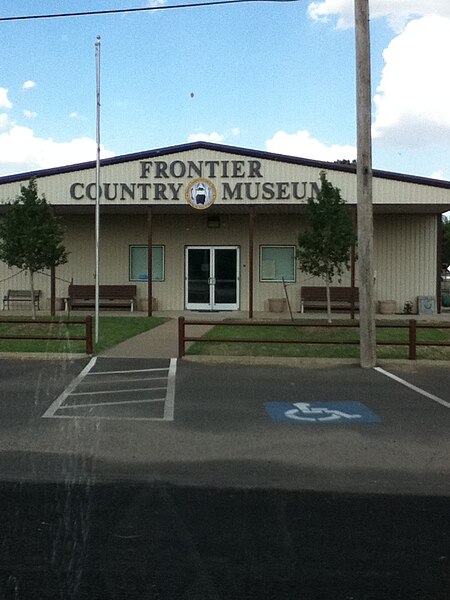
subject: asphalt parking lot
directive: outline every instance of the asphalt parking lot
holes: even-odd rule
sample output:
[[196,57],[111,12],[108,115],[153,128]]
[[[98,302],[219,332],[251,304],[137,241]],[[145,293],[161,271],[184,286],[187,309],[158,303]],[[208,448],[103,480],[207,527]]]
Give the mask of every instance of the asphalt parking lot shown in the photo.
[[[100,358],[89,369],[89,360],[54,363],[35,361],[3,361],[0,413],[1,474],[7,478],[17,477],[52,480],[64,473],[64,477],[156,481],[200,485],[245,486],[389,493],[432,493],[444,496],[450,492],[449,455],[450,398],[447,389],[447,368],[400,365],[388,371],[403,381],[393,380],[386,373],[350,365],[321,368],[289,368],[265,366],[208,365],[181,361],[131,360]],[[88,368],[90,374],[79,377]]]
[[449,415],[446,368],[400,365],[388,371],[414,388],[375,370],[363,370],[353,365],[318,368],[293,368],[262,366],[205,365],[180,361],[127,361],[100,358],[95,361],[1,361],[0,434],[0,595],[2,599],[108,600],[153,598],[163,600],[290,600],[297,598],[332,600],[447,600],[450,594]]

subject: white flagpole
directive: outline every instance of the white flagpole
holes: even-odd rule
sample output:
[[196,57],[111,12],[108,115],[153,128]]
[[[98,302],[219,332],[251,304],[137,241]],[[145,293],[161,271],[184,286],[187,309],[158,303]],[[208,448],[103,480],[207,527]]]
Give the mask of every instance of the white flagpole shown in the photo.
[[95,244],[96,248],[95,265],[95,342],[98,343],[99,339],[99,297],[100,271],[99,267],[100,259],[99,247],[100,243],[100,36],[97,36],[97,40],[95,44],[96,70],[96,143],[97,147],[96,168],[96,195],[95,218]]

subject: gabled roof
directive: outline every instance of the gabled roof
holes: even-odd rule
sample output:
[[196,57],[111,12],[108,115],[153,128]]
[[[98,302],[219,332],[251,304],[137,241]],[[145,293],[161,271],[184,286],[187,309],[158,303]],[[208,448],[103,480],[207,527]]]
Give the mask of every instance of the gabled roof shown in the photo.
[[[144,160],[176,153],[187,152],[198,149],[203,149],[244,156],[321,169],[328,171],[337,171],[356,174],[356,166],[310,159],[232,146],[201,141],[150,150],[101,159],[101,166],[114,165],[134,161]],[[26,181],[33,177],[37,178],[95,168],[96,160],[64,166],[38,170],[0,177],[0,185],[21,181]],[[399,181],[421,185],[450,189],[450,181],[441,180],[373,169],[373,176],[377,178]]]

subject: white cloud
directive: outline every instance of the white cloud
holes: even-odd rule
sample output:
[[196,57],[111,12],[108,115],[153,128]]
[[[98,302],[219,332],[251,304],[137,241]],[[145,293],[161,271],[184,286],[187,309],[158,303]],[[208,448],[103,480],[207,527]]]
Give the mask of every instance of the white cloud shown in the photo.
[[[416,17],[421,17],[429,15],[437,15],[450,17],[450,2],[445,0],[370,0],[370,15],[371,19],[382,18],[386,18],[393,31],[400,32],[403,28],[409,19]],[[311,19],[319,21],[328,21],[330,17],[337,17],[337,28],[348,28],[353,26],[354,22],[354,0],[317,0],[309,4],[308,9],[308,13]]]
[[218,143],[223,142],[225,136],[216,132],[211,133],[193,133],[188,136],[188,142],[204,141],[214,143]]
[[36,84],[35,82],[31,80],[28,80],[23,83],[22,88],[24,90],[28,90],[34,88]]
[[429,16],[409,22],[404,31],[393,39],[383,54],[385,63],[375,97],[375,119],[373,127],[373,136],[388,142],[412,147],[435,142],[447,142],[450,134],[450,77],[447,76],[450,51],[450,19],[436,16]]
[[[438,143],[448,143],[450,132],[450,77],[447,77],[450,51],[450,0],[370,0],[370,19],[385,18],[397,35],[383,53],[385,63],[374,99],[374,114],[373,137],[386,143],[408,147]],[[326,21],[332,19],[337,22],[337,28],[353,27],[354,0],[316,0],[309,3],[308,12],[312,20]]]
[[8,114],[4,113],[0,113],[0,129],[5,129],[7,126],[9,121]]
[[167,4],[167,0],[148,0],[148,3],[147,3],[149,7],[158,7],[163,6]]
[[318,21],[328,21],[330,16],[338,16],[337,28],[341,29],[351,27],[354,22],[354,7],[353,0],[322,0],[322,1],[310,3],[308,7],[308,14],[311,19]]
[[32,119],[36,117],[37,115],[37,113],[33,111],[28,110],[24,110],[23,113],[26,119]]
[[434,171],[431,175],[431,178],[442,180],[446,179],[445,178],[445,176],[443,170],[436,170],[438,171]]
[[201,132],[190,133],[187,139],[190,143],[198,141],[204,141],[212,143],[220,143],[224,142],[228,138],[235,138],[239,136],[241,132],[239,127],[233,127],[224,133],[214,132],[209,133]]
[[75,111],[69,114],[69,118],[72,119],[77,120],[86,121],[86,118]]
[[303,130],[292,134],[281,131],[276,132],[272,138],[266,141],[266,150],[270,152],[332,162],[332,161],[344,159],[352,160],[356,158],[356,147],[348,145],[325,144],[316,139],[312,138],[308,131]]
[[[40,138],[36,136],[31,128],[13,125],[8,131],[0,134],[0,175],[6,175],[15,173],[66,165],[95,160],[96,156],[96,144],[95,140],[85,137],[74,139],[67,142],[57,142],[49,138]],[[114,153],[102,148],[101,153],[102,158],[114,156]]]
[[11,109],[12,105],[8,98],[8,89],[6,88],[0,87],[0,108],[4,108]]

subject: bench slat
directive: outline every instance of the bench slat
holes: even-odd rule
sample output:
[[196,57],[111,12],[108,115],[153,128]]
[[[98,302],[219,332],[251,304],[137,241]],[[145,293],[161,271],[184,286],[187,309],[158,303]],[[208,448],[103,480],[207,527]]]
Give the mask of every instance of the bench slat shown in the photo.
[[[351,308],[353,299],[355,309],[359,307],[359,289],[345,286],[330,286],[330,296],[331,308],[337,309],[338,308],[347,309]],[[302,311],[306,308],[327,308],[326,291],[326,286],[305,286],[301,288],[301,307]]]
[[[114,307],[119,308],[121,307],[128,308],[133,312],[136,299],[137,289],[135,285],[99,285],[99,292],[100,308]],[[95,306],[95,285],[78,285],[70,284],[68,291],[68,300],[69,308],[89,308]]]
[[[8,289],[6,293],[3,297],[3,311],[6,306],[9,311],[10,306],[10,302],[32,302],[31,291],[22,289],[23,290]],[[39,305],[41,290],[34,290],[34,302],[35,306],[39,309]]]

